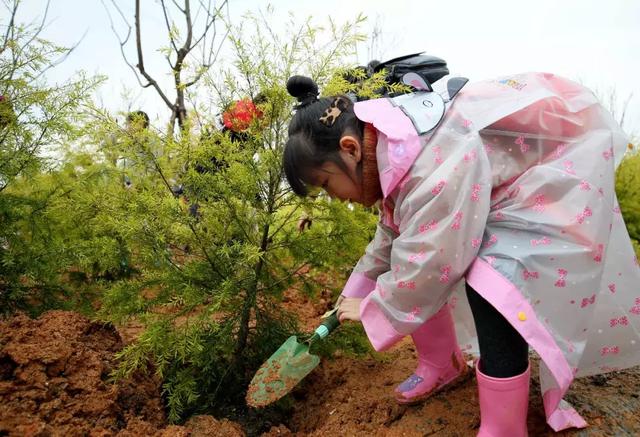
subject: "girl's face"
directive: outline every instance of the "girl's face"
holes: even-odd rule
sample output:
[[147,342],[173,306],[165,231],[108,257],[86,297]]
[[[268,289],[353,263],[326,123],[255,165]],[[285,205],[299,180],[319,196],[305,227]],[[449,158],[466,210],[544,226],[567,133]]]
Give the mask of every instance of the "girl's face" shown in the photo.
[[358,173],[358,165],[361,159],[361,149],[359,140],[352,136],[343,136],[340,141],[340,149],[339,153],[346,167],[346,171],[335,163],[330,161],[326,162],[317,169],[312,170],[310,178],[312,185],[323,188],[332,198],[337,198],[344,201],[363,203],[363,195],[362,191],[361,178]]

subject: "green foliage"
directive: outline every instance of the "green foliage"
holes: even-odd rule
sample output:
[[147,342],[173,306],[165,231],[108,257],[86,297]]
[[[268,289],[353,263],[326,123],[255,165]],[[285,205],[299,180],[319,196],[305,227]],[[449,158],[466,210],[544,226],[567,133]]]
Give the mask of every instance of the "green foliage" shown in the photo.
[[[389,94],[398,93],[405,93],[410,91],[410,87],[401,83],[388,84],[385,79],[387,75],[387,71],[383,69],[369,77],[365,71],[361,69],[340,68],[336,70],[333,76],[326,85],[323,90],[325,95],[335,95],[341,93],[353,93],[360,97],[369,99],[381,97],[385,92]],[[353,79],[352,81],[347,80],[347,76]]]
[[616,190],[619,203],[625,222],[633,243],[636,253],[640,258],[640,154],[636,152],[632,152],[627,154],[621,163],[616,174]]
[[[312,296],[322,287],[342,284],[373,233],[376,219],[371,211],[334,201],[323,195],[314,200],[296,198],[284,183],[281,162],[287,125],[295,103],[283,86],[292,74],[311,74],[329,93],[350,91],[337,78],[336,67],[343,64],[362,37],[356,31],[361,18],[340,28],[331,23],[326,32],[307,21],[299,26],[292,17],[287,33],[276,36],[266,16],[247,17],[254,35],[241,28],[231,29],[231,41],[236,53],[233,67],[222,71],[224,88],[209,77],[208,90],[224,103],[262,93],[265,101],[259,105],[264,116],[233,141],[229,134],[211,128],[215,121],[200,117],[206,127],[198,129],[187,121],[178,138],[141,126],[120,126],[111,115],[93,106],[85,99],[96,82],[82,78],[59,87],[48,87],[16,70],[11,75],[23,81],[5,82],[9,102],[17,101],[19,91],[37,96],[9,107],[0,105],[0,116],[8,121],[3,130],[2,156],[14,159],[3,167],[1,209],[4,226],[2,230],[2,297],[5,309],[24,307],[36,312],[49,307],[68,307],[91,312],[97,305],[99,318],[124,325],[134,318],[145,327],[139,338],[119,353],[120,366],[113,375],[121,378],[138,369],[153,368],[164,381],[163,390],[172,422],[196,412],[243,404],[246,385],[259,365],[292,334],[303,335],[297,325],[297,316],[282,310],[281,299],[287,289],[297,289]],[[333,344],[358,352],[367,350],[365,336],[346,327]],[[59,164],[52,167],[40,152],[41,147],[54,145]],[[313,226],[301,234],[295,225],[302,214],[312,214]],[[364,93],[382,85],[377,78],[362,83]],[[329,40],[320,44],[316,37]]]
[[[281,162],[288,124],[295,103],[283,86],[292,74],[307,74],[319,83],[324,95],[352,92],[364,97],[376,97],[382,90],[403,91],[385,84],[383,72],[365,80],[363,71],[348,70],[364,79],[355,84],[344,79],[347,60],[363,37],[357,32],[363,17],[339,27],[331,21],[325,30],[307,20],[299,24],[293,15],[283,34],[275,32],[271,8],[263,16],[246,16],[242,26],[229,29],[235,59],[216,76],[204,75],[206,91],[224,106],[237,99],[263,95],[259,108],[264,115],[239,136],[219,131],[207,113],[218,114],[219,107],[202,108],[190,113],[177,137],[149,128],[119,125],[111,115],[89,104],[88,97],[99,81],[80,76],[61,85],[48,85],[41,80],[41,73],[69,51],[38,38],[39,29],[13,25],[0,49],[0,175],[0,306],[5,313],[21,307],[34,313],[57,306],[91,313],[97,306],[99,318],[123,325],[135,320],[144,328],[138,339],[117,354],[121,364],[112,375],[118,379],[136,370],[154,369],[163,380],[163,392],[172,422],[197,412],[243,406],[246,387],[258,366],[292,334],[304,336],[297,324],[298,316],[282,309],[284,291],[295,289],[312,296],[321,288],[341,286],[374,233],[376,218],[372,211],[319,196],[314,199],[297,199],[284,183]],[[637,154],[626,157],[616,175],[619,202],[638,253],[640,248],[640,158]],[[373,353],[361,326],[347,324],[314,350],[329,357],[339,348],[353,354]],[[301,233],[296,223],[303,213],[312,216],[313,226]]]
[[[298,327],[298,315],[282,308],[283,293],[293,289],[313,296],[322,288],[340,288],[374,232],[376,217],[370,210],[332,200],[322,194],[311,200],[294,197],[284,181],[281,160],[294,101],[283,86],[292,74],[307,74],[318,82],[324,95],[352,92],[364,97],[376,97],[381,91],[400,92],[402,87],[386,87],[383,72],[366,79],[358,69],[348,71],[364,80],[354,83],[345,80],[345,63],[363,37],[357,32],[363,17],[339,27],[331,22],[326,30],[292,16],[284,34],[275,32],[271,8],[263,16],[246,16],[242,26],[229,29],[234,58],[217,76],[205,75],[205,90],[224,106],[238,99],[263,96],[259,108],[263,115],[244,132],[234,136],[214,128],[216,121],[205,115],[219,113],[219,107],[200,107],[185,119],[179,136],[135,125],[120,126],[110,114],[90,104],[88,97],[99,81],[81,76],[61,85],[45,85],[41,73],[68,50],[39,39],[37,29],[17,25],[9,30],[0,58],[0,160],[0,304],[5,312],[20,308],[36,313],[50,307],[71,308],[89,313],[97,309],[98,318],[123,325],[135,321],[144,327],[138,338],[118,354],[120,364],[112,376],[119,379],[137,370],[154,369],[161,378],[170,420],[176,422],[200,411],[225,411],[231,406],[241,412],[247,384],[259,366],[291,335],[306,336]],[[640,247],[640,160],[637,154],[626,157],[617,173],[617,190],[622,210],[637,251]],[[346,324],[326,341],[314,347],[314,352],[330,357],[338,348],[350,354],[373,353],[361,326]],[[312,227],[300,233],[296,224],[303,214],[312,216]]]
[[[259,366],[292,334],[305,335],[297,328],[296,315],[283,311],[281,303],[284,291],[294,288],[311,295],[330,284],[342,284],[374,232],[376,219],[371,211],[319,196],[315,201],[296,198],[285,183],[281,163],[287,126],[295,103],[283,86],[292,74],[310,74],[322,85],[335,76],[335,67],[343,63],[361,37],[355,30],[361,18],[340,28],[331,23],[326,33],[308,21],[300,25],[293,17],[286,34],[276,34],[268,16],[246,16],[244,26],[229,30],[236,57],[229,68],[221,71],[224,87],[208,76],[208,91],[224,103],[261,94],[265,100],[258,105],[264,116],[232,141],[230,134],[210,127],[215,123],[199,113],[204,129],[187,124],[178,138],[150,129],[121,128],[105,113],[95,109],[95,121],[84,137],[86,154],[69,154],[66,170],[86,183],[83,190],[75,190],[57,207],[69,209],[69,220],[81,224],[69,237],[85,243],[76,248],[78,269],[103,288],[99,318],[123,324],[134,318],[146,327],[139,339],[121,352],[117,378],[152,365],[163,379],[170,420],[177,421],[195,412],[243,405],[247,384]],[[302,213],[312,214],[314,226],[302,233],[295,226]],[[343,337],[339,343],[360,351],[362,335],[349,340]],[[120,265],[127,265],[130,271],[121,272]],[[93,157],[82,165],[83,156]],[[178,185],[184,193],[176,195]]]
[[9,312],[19,308],[34,312],[61,304],[60,300],[67,301],[71,298],[68,288],[61,283],[60,273],[72,264],[72,256],[65,242],[64,216],[52,213],[51,205],[68,193],[69,187],[50,175],[53,168],[50,157],[55,156],[60,145],[73,142],[81,136],[84,119],[82,108],[98,81],[81,75],[62,84],[48,85],[41,75],[70,51],[38,37],[41,28],[18,24],[13,21],[2,26],[4,37],[0,44],[0,180],[0,311]]

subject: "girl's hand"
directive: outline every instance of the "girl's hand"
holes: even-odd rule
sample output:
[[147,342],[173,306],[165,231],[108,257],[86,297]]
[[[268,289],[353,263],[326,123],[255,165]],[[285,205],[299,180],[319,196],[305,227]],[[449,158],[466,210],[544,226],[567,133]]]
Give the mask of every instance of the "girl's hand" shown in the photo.
[[337,300],[335,304],[334,303],[334,308],[335,308],[339,307],[342,302],[345,298],[343,295],[340,295]]
[[347,298],[349,297],[343,299],[339,306],[338,311],[338,318],[341,323],[345,320],[360,321],[360,304],[363,299],[359,298]]

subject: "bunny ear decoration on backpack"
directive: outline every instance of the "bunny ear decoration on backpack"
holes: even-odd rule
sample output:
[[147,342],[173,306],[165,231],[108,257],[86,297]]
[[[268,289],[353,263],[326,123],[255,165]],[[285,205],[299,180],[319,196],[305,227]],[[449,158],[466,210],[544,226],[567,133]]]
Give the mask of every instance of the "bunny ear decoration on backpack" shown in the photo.
[[433,91],[433,90],[430,84],[424,80],[424,78],[416,73],[412,72],[404,74],[401,80],[406,85],[411,86],[417,90],[422,91]]
[[[464,86],[468,82],[468,78],[458,77],[447,78],[446,93],[440,92],[445,102],[451,101]],[[406,85],[413,87],[418,91],[426,91],[430,92],[434,90],[429,83],[425,81],[421,75],[413,72],[408,72],[402,78],[402,82]]]

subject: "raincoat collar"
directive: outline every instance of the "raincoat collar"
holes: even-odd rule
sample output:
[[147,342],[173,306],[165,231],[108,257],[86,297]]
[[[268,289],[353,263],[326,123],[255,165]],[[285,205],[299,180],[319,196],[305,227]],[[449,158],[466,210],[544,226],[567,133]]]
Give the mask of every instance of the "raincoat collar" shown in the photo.
[[[434,92],[423,91],[401,96],[397,98],[383,98],[364,101],[355,103],[354,110],[357,118],[363,122],[372,124],[378,131],[378,142],[377,155],[380,183],[384,198],[388,197],[398,185],[415,161],[422,149],[423,141],[431,136],[445,115],[451,104],[446,87],[448,75],[433,84]],[[420,104],[424,100],[432,101],[442,105],[436,112],[420,108]],[[414,122],[423,117],[428,113],[431,118],[427,124]]]

